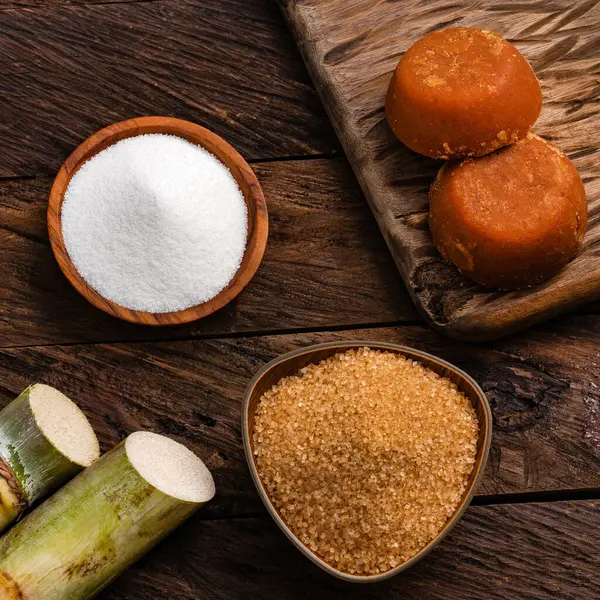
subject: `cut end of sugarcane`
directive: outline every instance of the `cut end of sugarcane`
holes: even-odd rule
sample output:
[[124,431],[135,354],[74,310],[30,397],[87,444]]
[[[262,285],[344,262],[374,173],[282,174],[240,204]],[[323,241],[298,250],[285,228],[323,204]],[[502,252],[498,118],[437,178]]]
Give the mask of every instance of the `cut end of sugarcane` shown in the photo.
[[67,397],[53,387],[43,384],[35,384],[29,388],[29,404],[37,425],[48,440],[59,452],[72,462],[83,467],[91,465],[100,455],[99,443],[91,426],[83,412]]
[[167,437],[149,432],[135,432],[128,437],[125,445],[128,458],[131,464],[146,481],[162,492],[179,500],[197,503],[208,502],[215,494],[215,485],[211,474],[200,458],[183,445]]

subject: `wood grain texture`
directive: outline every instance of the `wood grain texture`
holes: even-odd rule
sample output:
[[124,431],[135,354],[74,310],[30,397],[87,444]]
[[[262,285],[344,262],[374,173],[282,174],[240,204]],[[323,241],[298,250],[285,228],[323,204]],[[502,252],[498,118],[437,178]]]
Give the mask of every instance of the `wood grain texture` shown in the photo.
[[315,343],[353,339],[395,343],[426,351],[449,361],[466,371],[479,383],[489,399],[494,418],[494,432],[491,452],[479,495],[600,487],[600,380],[598,348],[600,341],[600,316],[572,317],[552,327],[536,327],[526,335],[489,346],[476,346],[448,339],[425,326],[420,326],[173,342],[53,346],[0,349],[0,405],[5,405],[29,384],[40,380],[64,392],[82,407],[99,437],[103,451],[111,447],[128,433],[143,428],[170,435],[197,451],[214,473],[219,494],[206,511],[211,516],[253,513],[262,509],[247,468],[241,438],[241,407],[244,393],[252,377],[265,363],[283,353]]
[[130,3],[135,2],[145,2],[162,1],[160,0],[0,0],[0,10],[5,9],[12,9],[57,7],[67,5],[90,4]]
[[600,508],[600,501],[582,501],[481,507],[471,507],[462,522],[428,557],[409,570],[386,582],[364,586],[339,581],[321,571],[298,552],[267,517],[213,521],[202,521],[202,512],[188,522],[99,596],[103,600],[151,600],[173,597],[183,600],[277,600],[323,599],[332,600],[458,600],[547,600],[559,598],[565,600],[592,600],[597,598],[600,584],[600,544],[597,534],[597,525]]
[[129,324],[110,317],[92,306],[76,293],[58,267],[49,245],[46,222],[46,210],[52,180],[41,179],[0,182],[0,247],[3,253],[0,266],[0,347],[53,343],[159,339],[248,332],[343,326],[377,322],[416,321],[418,317],[362,195],[346,162],[342,160],[307,160],[254,165],[268,204],[270,235],[263,263],[249,286],[228,306],[196,323],[160,329]]
[[207,127],[231,143],[247,159],[332,152],[338,145],[278,9],[267,0],[240,1],[236,0],[166,0],[159,1],[0,11],[0,43],[2,114],[0,121],[0,178],[39,174],[54,176],[60,165],[79,143],[96,131],[115,122],[134,117],[150,115],[176,116]]
[[[268,216],[264,195],[255,174],[245,160],[230,144],[205,128],[185,120],[163,117],[140,117],[113,124],[94,134],[79,146],[64,162],[55,179],[51,190],[47,214],[49,238],[54,255],[63,273],[79,293],[96,307],[115,317],[131,322],[144,325],[177,325],[194,321],[212,314],[233,300],[252,279],[262,260],[268,236]],[[117,142],[135,136],[149,134],[175,135],[207,150],[227,167],[242,193],[247,209],[248,221],[246,246],[241,264],[228,285],[212,298],[195,306],[182,310],[165,313],[154,313],[128,309],[102,296],[79,274],[69,255],[63,238],[61,212],[65,194],[71,179],[78,169],[94,156]]]
[[[600,19],[600,4],[595,0],[574,3],[567,0],[526,0],[519,2],[412,0],[402,3],[378,0],[279,0],[350,161],[375,214],[400,271],[420,311],[430,323],[449,335],[463,339],[478,340],[498,337],[600,297],[599,241],[600,237],[600,179],[597,168],[600,157],[600,113],[597,106],[600,95],[600,38],[596,29]],[[529,290],[507,293],[495,292],[473,283],[441,259],[432,242],[427,223],[428,189],[441,163],[414,154],[395,139],[384,118],[384,97],[393,69],[405,50],[422,35],[435,29],[459,25],[493,28],[515,44],[531,63],[542,84],[544,99],[542,114],[534,130],[566,151],[581,173],[588,195],[590,214],[588,232],[581,253],[558,276]]]

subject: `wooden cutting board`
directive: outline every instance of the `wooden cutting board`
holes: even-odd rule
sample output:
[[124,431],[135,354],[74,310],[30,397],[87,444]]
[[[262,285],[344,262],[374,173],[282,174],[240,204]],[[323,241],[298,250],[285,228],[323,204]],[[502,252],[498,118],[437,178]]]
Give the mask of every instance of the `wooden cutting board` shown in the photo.
[[[429,323],[450,336],[471,341],[491,340],[600,297],[600,0],[524,0],[517,2],[420,0],[279,0],[318,90],[404,280],[416,304]],[[497,31],[516,45],[531,63],[542,84],[544,106],[534,131],[562,148],[576,164],[587,189],[590,213],[588,230],[581,253],[556,277],[531,289],[515,292],[498,292],[473,283],[441,259],[434,246],[428,228],[428,189],[441,163],[412,153],[395,139],[384,118],[384,96],[393,70],[405,50],[426,32],[457,25],[476,26]]]

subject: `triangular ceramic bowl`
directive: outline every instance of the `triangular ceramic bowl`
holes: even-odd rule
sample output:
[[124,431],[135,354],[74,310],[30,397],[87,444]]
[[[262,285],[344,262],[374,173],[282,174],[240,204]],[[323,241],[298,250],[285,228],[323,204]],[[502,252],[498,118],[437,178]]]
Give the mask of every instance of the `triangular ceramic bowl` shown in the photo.
[[[458,522],[471,502],[485,469],[490,448],[492,435],[492,416],[490,406],[484,393],[475,381],[463,371],[445,361],[427,353],[410,348],[388,343],[361,341],[346,341],[320,344],[297,350],[281,356],[265,365],[255,376],[247,388],[242,411],[242,430],[245,453],[252,477],[258,492],[269,513],[283,532],[296,547],[313,562],[331,575],[347,581],[361,583],[377,582],[391,577],[411,567],[431,551],[450,531]],[[384,573],[367,576],[354,575],[343,572],[329,565],[302,543],[288,527],[284,520],[272,503],[259,475],[254,455],[253,440],[254,417],[258,403],[262,395],[283,377],[296,374],[303,367],[309,364],[317,363],[337,353],[362,347],[366,347],[398,353],[421,363],[440,375],[452,380],[471,401],[479,420],[479,434],[475,464],[462,498],[454,513],[440,532],[432,541],[415,555],[403,563]]]

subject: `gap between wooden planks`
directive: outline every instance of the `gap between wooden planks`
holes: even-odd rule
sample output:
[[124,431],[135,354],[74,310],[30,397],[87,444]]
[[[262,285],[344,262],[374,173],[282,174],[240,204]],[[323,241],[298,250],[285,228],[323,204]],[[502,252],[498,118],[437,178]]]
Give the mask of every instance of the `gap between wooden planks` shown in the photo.
[[163,0],[0,0],[0,10],[21,9],[36,9],[65,6],[87,5],[99,5],[122,4],[157,2]]
[[214,473],[220,494],[205,511],[207,516],[225,516],[251,512],[262,508],[249,478],[240,437],[240,409],[244,391],[255,372],[269,360],[292,349],[328,340],[356,339],[389,341],[419,348],[453,362],[471,374],[485,390],[493,408],[495,424],[492,451],[479,496],[600,488],[600,397],[598,355],[600,317],[590,315],[571,318],[498,343],[478,346],[452,341],[424,327],[402,327],[174,342],[47,346],[0,350],[0,402],[4,406],[28,384],[38,380],[53,385],[74,399],[86,411],[106,450],[133,430],[148,429],[175,437],[200,454]]
[[[279,0],[321,97],[374,212],[405,282],[426,318],[449,336],[472,341],[492,340],[598,299],[600,290],[596,257],[600,230],[597,226],[600,207],[600,181],[596,167],[600,154],[597,100],[600,71],[596,56],[599,47],[596,26],[600,16],[600,5],[595,0],[577,3],[561,0],[552,2],[536,0],[509,3],[435,0],[395,2],[375,0]],[[557,144],[574,161],[586,186],[590,212],[589,226],[583,246],[577,257],[555,277],[533,288],[503,294],[475,284],[441,259],[428,232],[428,189],[440,163],[409,152],[393,135],[384,116],[384,98],[391,74],[403,52],[423,34],[446,26],[481,26],[499,32],[523,51],[540,80],[545,101],[535,132]]]
[[[89,404],[109,447],[129,431],[144,427],[186,437],[183,441],[198,445],[210,454],[211,467],[223,470],[224,503],[213,505],[212,512],[236,514],[245,501],[256,502],[247,476],[239,439],[239,404],[248,381],[263,362],[292,348],[327,339],[382,339],[425,349],[465,368],[482,384],[493,404],[496,422],[495,442],[481,495],[599,487],[597,472],[600,441],[600,402],[597,378],[598,316],[573,316],[536,328],[507,341],[477,346],[452,342],[422,326],[364,329],[378,316],[393,324],[406,315],[397,316],[398,299],[404,298],[407,310],[412,309],[373,221],[344,160],[312,160],[267,164],[256,167],[268,197],[272,196],[272,236],[268,258],[256,281],[216,322],[201,321],[188,330],[162,330],[132,327],[104,316],[78,297],[59,272],[47,246],[44,214],[49,180],[8,181],[0,186],[5,225],[4,300],[0,322],[4,344],[24,347],[4,350],[0,378],[6,382],[3,396],[7,402],[29,382],[44,379]],[[126,343],[146,335],[185,336],[192,340],[151,345]],[[91,346],[80,343],[114,339],[123,343]],[[285,335],[260,336],[261,324],[273,333],[289,332]],[[347,331],[360,318],[361,330]],[[124,393],[132,381],[139,385]],[[65,338],[74,345],[60,345]]]
[[[405,575],[377,588],[351,588],[324,576],[295,552],[267,517],[201,521],[205,518],[245,513],[247,504],[260,512],[243,465],[235,453],[239,416],[235,413],[247,376],[268,358],[295,345],[332,338],[331,332],[281,336],[280,342],[262,339],[212,340],[196,342],[86,346],[27,348],[0,351],[0,371],[6,378],[0,391],[3,406],[26,380],[46,378],[98,413],[106,447],[139,423],[191,443],[206,454],[215,466],[225,493],[208,512],[193,520],[104,593],[103,598],[214,598],[306,598],[312,584],[326,598],[379,597],[453,598],[466,593],[472,598],[507,598],[593,597],[598,587],[597,542],[594,535],[598,505],[592,502],[564,502],[550,504],[471,508],[462,524],[430,558]],[[592,417],[599,398],[585,386],[592,381],[589,370],[577,368],[593,360],[595,318],[569,317],[564,324],[555,323],[526,333],[524,340],[478,349],[443,340],[422,327],[336,332],[335,336],[380,336],[438,352],[480,376],[497,403],[495,414],[502,424],[496,447],[496,468],[486,485],[507,490],[519,485],[534,487],[555,478],[560,486],[570,474],[582,485],[599,485],[594,479],[578,478],[582,471],[593,466],[596,423]],[[346,238],[362,244],[364,264],[354,272],[354,285],[340,288],[348,296],[344,304],[335,283],[329,280],[326,311],[318,312],[317,296],[296,305],[305,309],[294,312],[297,297],[319,272],[303,256],[297,283],[292,288],[278,324],[283,332],[292,330],[284,321],[300,328],[328,328],[324,320],[343,315],[337,328],[352,326],[352,314],[371,321],[385,319],[391,304],[359,300],[371,284],[373,297],[382,292],[377,278],[369,278],[369,266],[378,272],[388,255],[371,244],[371,224],[362,225],[356,192],[349,191],[357,203],[345,214],[330,202],[323,205],[341,223],[363,230]],[[34,273],[41,278],[38,300],[51,299],[52,311],[35,315],[32,321],[12,321],[11,310],[0,317],[0,333],[6,324],[31,344],[38,335],[52,340],[52,331],[39,329],[58,316],[58,334],[85,340],[87,335],[109,340],[111,332],[122,331],[122,323],[105,321],[100,313],[69,313],[69,296],[53,298],[60,276],[43,260]],[[317,205],[305,207],[292,196],[276,201],[286,219],[277,224],[284,233],[275,243],[278,253],[288,244],[302,246],[301,224],[317,218],[315,233],[325,233],[325,216]],[[39,245],[44,223],[23,224],[18,212],[43,209],[45,200],[24,195],[24,204],[10,205],[10,243],[32,232],[29,243]],[[244,322],[258,326],[260,297],[255,297],[213,328],[212,336]],[[77,135],[63,131],[51,133],[60,150],[48,155],[55,163],[89,126],[84,120],[74,120]],[[304,249],[304,256],[320,250],[330,258],[341,257],[344,244],[324,234]],[[553,492],[521,493],[478,496],[479,503],[549,498]],[[540,475],[552,461],[553,452],[558,454],[558,472]],[[22,314],[35,309],[13,298],[11,307]],[[153,382],[165,376],[167,381],[155,395],[147,393]],[[17,276],[27,272],[28,262],[13,263]],[[321,184],[317,199],[325,202],[331,191]],[[17,251],[23,257],[38,246],[24,244]],[[233,352],[234,369],[218,357]],[[141,363],[150,370],[150,382],[142,382]],[[311,194],[314,182],[304,178],[302,184]],[[525,443],[510,445],[523,430]],[[290,268],[299,267],[287,257],[280,260]],[[176,111],[191,110],[184,104],[174,104]],[[35,152],[47,151],[45,138]],[[183,411],[182,421],[169,417],[169,410],[178,416]],[[536,396],[534,387],[541,382],[542,393]],[[62,26],[56,21],[49,37]],[[549,442],[549,452],[536,455]],[[237,376],[236,366],[244,370],[244,377]],[[286,152],[296,151],[293,140]],[[170,408],[163,411],[160,405],[164,400]],[[218,114],[207,116],[219,124]],[[190,377],[193,384],[187,385],[181,380]],[[243,329],[230,335],[245,335]],[[193,331],[173,335],[195,335]]]
[[[270,235],[263,263],[254,279],[235,301],[211,317],[180,327],[159,328],[141,327],[116,320],[94,308],[77,294],[60,271],[49,247],[45,214],[51,179],[24,178],[0,182],[0,246],[4,250],[0,266],[0,347],[21,347],[30,345],[138,341],[288,333],[381,325],[422,323],[405,289],[372,215],[345,159],[307,159],[277,161],[253,165],[267,198],[270,220]],[[586,308],[587,313],[597,312],[597,304]]]
[[54,174],[75,146],[99,129],[119,120],[144,115],[175,116],[202,124],[228,140],[248,159],[331,153],[340,147],[277,7],[268,0],[163,0],[154,2],[144,2],[56,6],[0,11],[0,55],[3,59],[0,92],[2,96],[2,120],[0,124],[0,177]]
[[267,163],[253,166],[262,185],[269,208],[270,234],[264,261],[254,279],[236,300],[214,315],[186,326],[162,328],[141,327],[116,320],[93,307],[77,294],[60,271],[50,249],[47,236],[46,209],[52,179],[28,179],[0,182],[0,245],[4,252],[0,265],[0,347],[81,342],[124,341],[230,335],[249,332],[346,327],[376,322],[420,322],[372,216],[346,162],[326,159]]
[[419,347],[453,361],[473,374],[490,395],[497,423],[491,461],[477,503],[551,499],[554,487],[558,499],[567,487],[598,487],[599,398],[596,365],[600,316],[573,316],[561,324],[532,329],[525,335],[499,343],[475,346],[449,340],[422,326],[179,342],[50,346],[0,350],[0,406],[7,404],[28,382],[42,380],[60,388],[79,403],[90,418],[105,450],[130,432],[142,428],[165,433],[185,443],[205,459],[215,476],[218,494],[211,504],[111,586],[100,598],[148,599],[176,594],[181,599],[204,598],[306,598],[309,588],[324,598],[390,598],[449,599],[466,592],[471,599],[500,600],[562,598],[591,598],[599,583],[598,552],[595,525],[599,503],[589,500],[471,507],[462,522],[434,553],[413,569],[381,586],[351,587],[326,576],[299,555],[265,514],[251,484],[242,452],[239,426],[241,397],[250,378],[268,359],[293,348],[330,339],[382,339]]
[[298,553],[268,517],[209,521],[194,518],[125,574],[100,597],[106,600],[167,598],[224,600],[284,598],[288,600],[312,598],[334,600],[385,599],[454,600],[459,597],[474,600],[544,600],[548,599],[583,600],[596,598],[600,583],[600,542],[596,532],[599,501],[583,501],[470,508],[461,522],[429,556],[408,571],[380,584],[360,585],[341,582],[327,575]]

